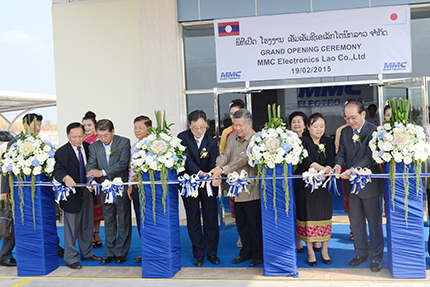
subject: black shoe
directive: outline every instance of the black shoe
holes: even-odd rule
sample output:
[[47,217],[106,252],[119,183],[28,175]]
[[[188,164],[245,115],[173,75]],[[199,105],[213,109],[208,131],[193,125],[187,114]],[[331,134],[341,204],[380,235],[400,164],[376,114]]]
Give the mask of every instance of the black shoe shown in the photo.
[[58,257],[63,258],[64,256],[64,250],[59,244],[58,246]]
[[126,262],[127,261],[126,257],[116,257],[115,263],[118,264],[122,264]]
[[313,246],[313,250],[316,252],[321,252],[322,248],[321,246],[319,247],[317,247]]
[[381,263],[378,261],[371,261],[371,268],[370,268],[372,272],[379,272],[381,269]]
[[321,257],[323,261],[324,264],[329,265],[332,263],[331,259],[326,260],[326,258],[325,260],[321,254]]
[[317,261],[312,261],[314,262],[308,261],[308,265],[313,267],[317,265]]
[[238,256],[238,257],[232,260],[231,263],[235,264],[244,262],[244,261],[249,260],[241,257],[242,256]]
[[6,260],[0,261],[0,266],[12,267],[16,267],[17,265],[17,263],[15,259],[13,258],[11,258]]
[[304,248],[303,247],[301,248],[297,248],[297,252],[299,253],[303,253],[304,252]]
[[76,263],[68,264],[67,263],[67,267],[71,268],[72,269],[79,270],[77,269],[82,269],[82,264],[81,266],[80,262],[74,262]]
[[363,257],[357,256],[352,260],[350,261],[349,265],[353,267],[358,266],[362,263],[366,262],[367,261],[367,257]]
[[103,258],[100,256],[98,256],[94,254],[90,257],[86,258],[81,258],[82,261],[101,261]]
[[108,264],[114,261],[115,261],[115,257],[113,256],[111,257],[106,257],[102,259],[101,264],[102,265]]
[[207,256],[207,258],[212,264],[216,265],[220,263],[220,259],[216,256],[218,255],[213,255],[211,256]]
[[142,258],[140,255],[139,257],[137,257],[133,260],[137,263],[142,263]]
[[249,266],[253,267],[256,266],[257,266],[263,263],[263,259],[253,259],[249,264]]
[[195,257],[194,264],[196,267],[201,267],[203,265],[204,261],[204,257],[197,257],[196,259]]

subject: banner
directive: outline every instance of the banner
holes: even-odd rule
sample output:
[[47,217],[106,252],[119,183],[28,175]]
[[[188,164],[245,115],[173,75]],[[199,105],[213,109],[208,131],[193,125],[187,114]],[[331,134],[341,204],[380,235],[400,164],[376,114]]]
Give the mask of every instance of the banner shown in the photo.
[[216,51],[217,77],[218,83],[298,78],[327,77],[375,74],[408,73],[412,72],[411,53],[410,10],[409,6],[389,6],[385,7],[307,13],[239,18],[214,20]]

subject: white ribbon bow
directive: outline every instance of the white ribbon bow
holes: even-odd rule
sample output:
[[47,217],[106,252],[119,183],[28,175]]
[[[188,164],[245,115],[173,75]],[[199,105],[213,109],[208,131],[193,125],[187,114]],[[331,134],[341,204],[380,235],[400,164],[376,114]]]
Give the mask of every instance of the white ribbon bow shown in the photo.
[[238,196],[240,193],[245,192],[249,192],[247,188],[247,186],[250,182],[248,178],[248,173],[244,170],[242,170],[240,174],[240,175],[235,171],[231,173],[229,173],[227,177],[228,177],[227,182],[230,186],[230,188],[227,194],[227,196],[231,197]]
[[122,196],[124,188],[122,179],[120,177],[116,177],[112,182],[107,179],[102,183],[102,191],[106,193],[106,197],[105,202],[109,204],[116,203],[117,201],[116,197],[118,196]]
[[178,179],[180,185],[182,186],[181,195],[185,196],[186,198],[191,197],[197,198],[198,196],[198,191],[199,183],[197,182],[198,176],[194,174],[194,175],[189,176],[188,174],[184,174],[183,176],[179,176]]
[[353,170],[350,174],[350,181],[353,186],[351,192],[351,193],[356,194],[358,194],[362,189],[364,192],[364,189],[368,182],[371,182],[371,177],[372,173],[370,169],[366,168],[362,168],[358,167]]
[[208,197],[209,197],[213,196],[213,192],[211,183],[210,176],[208,173],[206,176],[199,176],[200,180],[201,180],[200,187],[201,188],[205,188],[206,186],[206,189]]
[[75,195],[76,191],[74,187],[73,188],[65,186],[59,182],[54,178],[53,183],[53,189],[56,193],[56,197],[55,200],[58,204],[60,201],[60,200],[67,201],[67,197],[69,196],[71,190]]
[[324,178],[323,176],[325,172],[325,169],[320,170],[319,172],[314,168],[310,168],[309,170],[303,173],[302,172],[303,179],[306,184],[306,187],[311,187],[311,193],[316,189],[317,189],[323,184]]

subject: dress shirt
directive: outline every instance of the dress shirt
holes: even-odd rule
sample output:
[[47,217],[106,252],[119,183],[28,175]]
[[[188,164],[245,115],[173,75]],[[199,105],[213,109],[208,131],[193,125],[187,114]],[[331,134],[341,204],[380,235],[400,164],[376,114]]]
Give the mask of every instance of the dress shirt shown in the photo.
[[[82,144],[79,147],[81,148],[81,152],[83,157],[84,163],[85,166],[87,162],[85,150]],[[79,160],[78,147],[76,147],[72,145],[72,147],[78,160],[79,163]]]
[[[111,150],[112,143],[113,139],[109,145],[104,145],[106,144],[102,143],[105,149],[106,158],[108,166],[109,166],[109,160],[110,154],[109,156],[108,151],[112,151]],[[104,169],[102,170],[103,176],[107,176],[107,174]]]

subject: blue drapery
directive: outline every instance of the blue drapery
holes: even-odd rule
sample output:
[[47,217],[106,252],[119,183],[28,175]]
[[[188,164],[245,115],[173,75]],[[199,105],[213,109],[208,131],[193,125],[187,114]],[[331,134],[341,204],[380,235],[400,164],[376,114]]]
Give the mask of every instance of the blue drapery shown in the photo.
[[[286,213],[285,198],[285,192],[283,188],[283,179],[276,179],[276,219],[275,216],[275,210],[273,204],[273,180],[272,182],[273,169],[268,168],[266,172],[266,209],[262,190],[263,189],[260,181],[261,195],[262,216],[263,238],[263,249],[264,271],[264,276],[291,276],[298,277],[297,266],[298,268],[296,248],[296,228],[294,186],[292,179],[288,179],[289,193],[289,207],[288,214]],[[278,164],[275,168],[276,176],[278,177],[283,175],[283,167]],[[288,165],[288,173],[290,176],[293,172],[292,165]]]
[[[394,211],[393,207],[391,193],[391,184],[389,179],[385,179],[385,187],[387,241],[389,269],[393,278],[410,278],[417,279],[426,278],[425,244],[424,233],[423,217],[422,180],[419,181],[419,192],[417,197],[416,186],[416,177],[409,177],[409,194],[407,198],[408,208],[407,219],[405,219],[405,194],[404,181],[402,177],[396,177],[395,182]],[[404,162],[396,164],[396,173],[404,173]],[[407,165],[410,173],[414,173],[414,164]],[[385,166],[386,173],[390,171],[390,166],[388,162]]]
[[[56,220],[55,213],[54,193],[51,186],[35,186],[34,204],[35,226],[33,219],[33,208],[31,186],[22,186],[24,201],[23,211],[24,217],[24,223],[22,223],[20,206],[21,202],[18,186],[14,186],[13,198],[14,202],[15,230],[17,269],[18,276],[40,276],[45,275],[58,268],[59,264],[58,260]],[[36,182],[44,181],[48,178],[44,175],[37,175]],[[31,182],[31,177],[24,177],[23,181]],[[13,182],[17,182],[16,177]]]
[[[163,192],[161,183],[155,185],[156,194],[155,205],[155,222],[154,222],[152,190],[150,184],[145,184],[144,187],[145,200],[144,223],[141,222],[141,240],[142,262],[142,278],[172,278],[181,268],[181,253],[179,227],[178,200],[178,184],[167,184],[167,195],[165,201],[165,213],[162,200]],[[173,170],[168,170],[167,180],[177,181],[177,173]],[[149,173],[144,173],[142,176],[143,181],[150,182]],[[154,174],[155,181],[160,181],[160,172]]]

